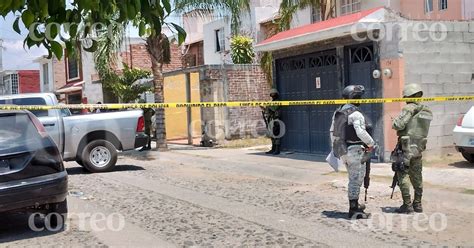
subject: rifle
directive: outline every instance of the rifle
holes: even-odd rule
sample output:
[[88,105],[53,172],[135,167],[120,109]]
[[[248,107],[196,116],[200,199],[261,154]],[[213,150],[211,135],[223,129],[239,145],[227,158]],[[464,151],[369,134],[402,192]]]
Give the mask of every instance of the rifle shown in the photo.
[[365,202],[367,202],[367,194],[368,188],[370,184],[370,176],[371,164],[370,157],[369,159],[366,163],[366,173],[364,179],[365,196]]
[[[367,202],[367,194],[368,188],[370,184],[370,177],[371,165],[371,161],[372,153],[367,150],[366,151],[367,154],[364,155],[366,158],[367,159],[365,163],[366,163],[366,171],[364,179],[365,197],[365,202]],[[374,152],[378,147],[376,144],[374,147]]]
[[397,172],[395,170],[394,174],[391,186],[390,186],[392,189],[392,191],[390,199],[393,199],[394,192],[396,187],[398,184]]
[[263,119],[265,123],[267,130],[268,128],[268,126],[269,124],[265,114],[265,112],[262,108],[262,111],[261,111]]
[[401,148],[401,144],[399,143],[398,142],[394,150],[391,155],[392,167],[392,171],[394,171],[394,174],[390,188],[392,188],[391,198],[392,200],[393,196],[395,189],[398,184],[398,177],[397,172],[405,170],[405,165],[403,157],[403,152]]

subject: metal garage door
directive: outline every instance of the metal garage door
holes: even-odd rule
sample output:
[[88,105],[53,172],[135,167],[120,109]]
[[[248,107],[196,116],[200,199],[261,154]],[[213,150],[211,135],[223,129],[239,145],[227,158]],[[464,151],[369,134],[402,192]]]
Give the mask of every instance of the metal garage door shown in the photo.
[[[336,98],[340,95],[337,83],[337,67],[338,62],[335,49],[323,52],[320,52],[302,56],[282,59],[277,61],[277,83],[281,96],[282,100],[332,99]],[[329,130],[332,116],[335,106],[327,105],[329,106],[300,106],[286,107],[282,108],[282,119],[286,127],[286,131],[285,135],[282,139],[282,149],[299,152],[319,154],[326,154],[330,151]]]

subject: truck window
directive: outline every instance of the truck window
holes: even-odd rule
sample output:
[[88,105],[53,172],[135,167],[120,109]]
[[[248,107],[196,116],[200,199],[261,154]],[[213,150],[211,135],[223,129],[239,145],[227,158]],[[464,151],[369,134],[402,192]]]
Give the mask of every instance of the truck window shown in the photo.
[[[38,98],[27,98],[7,99],[0,99],[0,104],[4,104],[21,105],[46,105],[46,101],[42,98],[36,97]],[[35,116],[40,117],[47,117],[48,115],[48,111],[46,110],[30,110]]]

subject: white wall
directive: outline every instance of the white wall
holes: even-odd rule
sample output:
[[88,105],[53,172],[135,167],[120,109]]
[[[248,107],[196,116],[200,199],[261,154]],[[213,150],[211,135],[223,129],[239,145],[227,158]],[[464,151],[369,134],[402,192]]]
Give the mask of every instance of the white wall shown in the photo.
[[[40,92],[45,93],[49,93],[54,91],[54,80],[53,65],[51,60],[45,59],[41,59],[43,60],[38,61],[40,69],[39,68],[40,74]],[[45,88],[44,81],[44,76],[43,66],[44,64],[48,64],[48,80],[49,84]]]
[[309,24],[311,24],[311,8],[304,8],[306,9],[298,10],[293,18],[291,23],[290,26],[292,28],[303,26]]
[[82,72],[84,84],[83,85],[83,97],[87,97],[88,103],[92,103],[103,102],[103,92],[101,83],[92,83],[92,75],[97,74],[95,69],[94,64],[93,54],[83,50],[81,54],[82,62]]
[[472,0],[463,0],[462,4],[463,18],[463,19],[468,20],[474,20],[474,1]]
[[230,55],[225,52],[216,52],[216,43],[215,30],[222,28],[224,28],[225,38],[225,51],[230,51],[230,36],[231,38],[230,22],[226,22],[225,19],[221,19],[205,24],[203,29],[204,37],[204,64],[222,64],[223,59],[227,63],[231,63]]

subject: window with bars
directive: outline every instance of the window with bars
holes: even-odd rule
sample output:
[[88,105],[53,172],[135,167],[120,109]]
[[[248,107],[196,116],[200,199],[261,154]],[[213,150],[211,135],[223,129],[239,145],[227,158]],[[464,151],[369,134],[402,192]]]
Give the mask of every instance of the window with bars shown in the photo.
[[439,10],[444,10],[448,9],[448,0],[439,0]]
[[78,60],[75,58],[67,58],[67,81],[71,81],[76,80],[80,78],[79,72],[80,69]]
[[427,0],[423,1],[426,3],[424,3],[425,7],[425,13],[429,13],[433,11],[433,0]]
[[319,7],[312,7],[311,10],[311,23],[314,23],[322,21],[322,19],[321,8]]
[[12,74],[10,75],[11,85],[11,93],[14,94],[19,94],[19,87],[18,74]]
[[361,10],[361,0],[341,0],[341,15],[346,15],[354,13],[362,11]]

